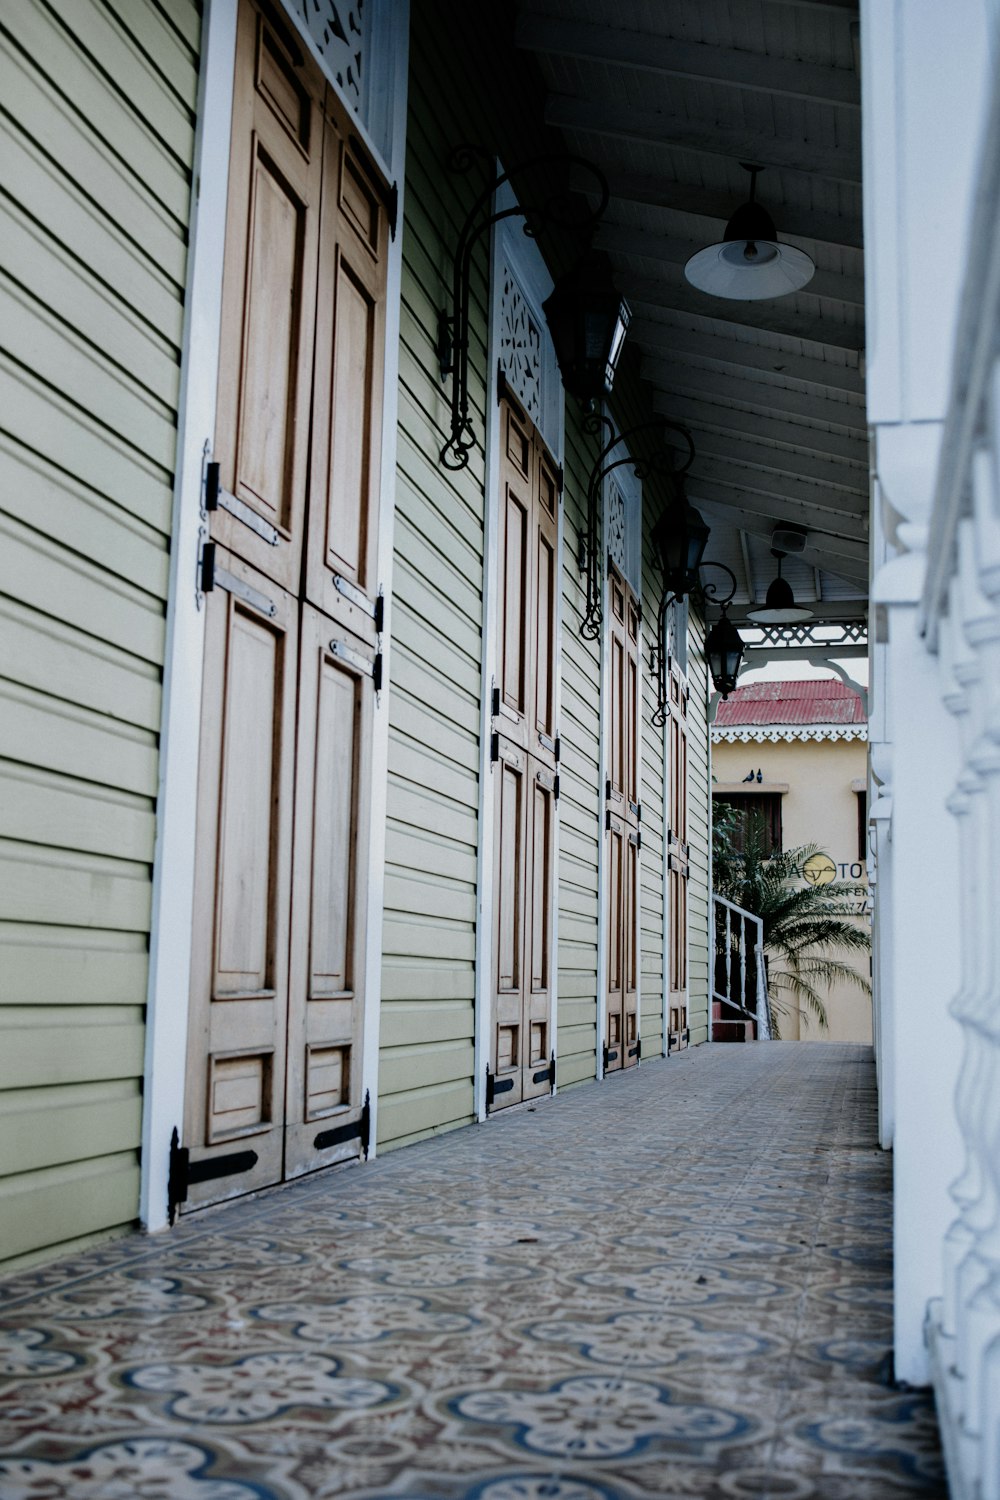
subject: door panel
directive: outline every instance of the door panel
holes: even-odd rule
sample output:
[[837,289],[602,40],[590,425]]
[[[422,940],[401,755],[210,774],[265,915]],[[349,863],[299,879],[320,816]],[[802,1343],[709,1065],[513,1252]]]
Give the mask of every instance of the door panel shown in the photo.
[[529,760],[530,788],[528,860],[526,864],[527,900],[526,907],[530,920],[525,936],[526,976],[522,1058],[522,1097],[527,1098],[550,1092],[551,1085],[550,1064],[551,1038],[549,1033],[551,1013],[552,922],[554,889],[555,777],[537,762]]
[[623,1020],[625,980],[625,940],[626,920],[625,857],[626,829],[622,819],[610,813],[606,816],[606,841],[607,943],[606,1012],[604,1072],[614,1071],[623,1067]]
[[494,894],[495,909],[492,1062],[495,1108],[521,1101],[522,1096],[521,1061],[525,1015],[524,953],[528,794],[528,758],[518,746],[501,740],[498,763],[494,766],[496,844]]
[[215,449],[222,487],[273,530],[267,538],[224,505],[210,515],[211,536],[291,592],[298,589],[305,499],[323,135],[318,98],[319,70],[285,46],[282,35],[248,0],[239,9],[223,296],[218,419]]
[[372,641],[375,635],[374,609],[377,592],[376,525],[381,478],[380,457],[388,221],[377,184],[351,146],[347,121],[332,95],[328,93],[323,168],[323,192],[319,247],[313,423],[305,596],[355,634]]
[[[333,629],[329,620],[307,605],[302,607],[292,909],[287,1104],[286,1177],[360,1154],[360,1141],[347,1127],[360,1121],[366,900],[370,807],[370,752],[374,691],[371,677],[363,664],[371,659],[362,644]],[[349,654],[335,655],[337,646]]]
[[638,1063],[639,943],[638,939],[640,822],[639,787],[641,716],[641,680],[639,664],[639,607],[630,589],[612,565],[608,570],[609,713],[608,718],[608,761],[605,785],[606,809],[607,952],[605,1072]]
[[194,911],[190,1040],[185,1135],[193,1163],[232,1153],[234,1140],[256,1157],[248,1170],[190,1188],[189,1208],[281,1179],[285,1030],[288,996],[288,914],[290,887],[297,625],[295,601],[234,556],[219,553],[217,561],[234,576],[271,600],[276,612],[270,620],[219,587],[206,598],[206,642],[198,818],[199,836]]

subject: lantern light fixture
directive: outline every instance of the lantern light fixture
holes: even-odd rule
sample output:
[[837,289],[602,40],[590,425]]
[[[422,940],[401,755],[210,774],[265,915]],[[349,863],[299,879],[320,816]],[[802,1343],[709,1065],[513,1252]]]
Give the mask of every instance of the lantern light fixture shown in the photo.
[[771,299],[797,292],[807,285],[815,273],[815,265],[809,255],[796,247],[778,241],[773,219],[756,199],[756,179],[761,167],[747,163],[740,163],[751,176],[750,198],[737,209],[728,221],[722,241],[700,250],[687,261],[684,270],[685,278],[697,288],[714,296],[731,300],[750,301]]
[[543,306],[565,390],[585,404],[610,396],[617,366],[631,319],[631,309],[614,287],[610,257],[605,252],[589,249],[559,281]]
[[[703,557],[711,530],[687,499],[682,480],[677,480],[674,492],[653,532],[653,541],[665,582],[658,611],[656,637],[650,656],[650,669],[657,677],[657,707],[652,717],[654,725],[664,725],[669,711],[668,681],[667,611],[690,594],[703,605],[711,603],[721,608],[721,616],[712,627],[706,640],[706,654],[714,687],[725,699],[735,688],[744,650],[744,643],[736,627],[728,618],[727,609],[735,594],[737,583],[734,573],[726,565]],[[727,592],[722,585],[701,578],[701,570],[708,568],[724,573],[731,581]]]

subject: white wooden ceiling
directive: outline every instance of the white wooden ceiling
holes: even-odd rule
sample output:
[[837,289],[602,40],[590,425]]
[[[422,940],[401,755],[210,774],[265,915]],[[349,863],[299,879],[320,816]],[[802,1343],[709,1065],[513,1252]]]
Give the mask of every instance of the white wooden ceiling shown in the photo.
[[[855,0],[517,0],[516,43],[537,58],[547,90],[546,120],[561,131],[568,149],[595,162],[608,177],[612,197],[596,242],[611,254],[618,284],[634,310],[629,339],[642,350],[642,375],[653,386],[656,410],[688,426],[698,449],[687,492],[713,530],[708,552],[735,569],[742,602],[761,600],[775,569],[769,541],[776,522],[807,527],[807,551],[783,565],[797,597],[814,604],[819,619],[863,614],[868,578],[868,458],[864,403],[864,328],[861,202],[861,117]],[[697,249],[721,239],[728,216],[748,197],[749,179],[740,161],[762,165],[756,195],[774,218],[780,238],[807,251],[818,270],[804,291],[772,301],[744,303],[711,297],[685,282],[683,264]]]

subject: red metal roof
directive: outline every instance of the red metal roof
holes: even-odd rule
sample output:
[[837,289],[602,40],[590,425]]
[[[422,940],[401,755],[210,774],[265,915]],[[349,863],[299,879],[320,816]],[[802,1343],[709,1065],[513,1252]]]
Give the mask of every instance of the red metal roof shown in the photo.
[[725,701],[718,704],[715,727],[745,725],[842,725],[867,723],[862,701],[855,691],[839,680],[799,680],[795,681],[764,681],[738,688]]

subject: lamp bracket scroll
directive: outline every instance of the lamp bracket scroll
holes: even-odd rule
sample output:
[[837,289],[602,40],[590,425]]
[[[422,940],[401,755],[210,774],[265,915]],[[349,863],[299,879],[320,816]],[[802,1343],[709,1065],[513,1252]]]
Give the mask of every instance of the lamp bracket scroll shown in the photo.
[[[436,350],[442,379],[451,378],[450,433],[439,455],[442,465],[452,471],[466,468],[476,443],[470,412],[468,377],[470,345],[470,299],[473,258],[480,241],[493,225],[505,219],[523,217],[525,235],[535,239],[543,229],[553,227],[589,236],[609,202],[609,187],[601,171],[586,159],[571,154],[554,152],[539,155],[516,165],[508,171],[497,172],[495,154],[479,145],[463,144],[454,150],[448,162],[449,171],[465,175],[477,165],[486,166],[490,177],[473,200],[459,234],[454,260],[450,305],[439,312]],[[565,190],[551,190],[551,173],[575,165],[592,175],[598,200],[596,207],[589,207],[587,200]],[[499,210],[494,207],[497,192],[509,182],[525,194],[523,202]]]
[[[610,418],[594,406],[583,418],[584,431],[604,440],[589,474],[587,493],[586,529],[581,542],[579,563],[586,576],[586,606],[580,633],[585,639],[599,640],[602,626],[603,552],[600,535],[601,499],[605,479],[620,467],[630,466],[640,481],[656,474],[676,483],[690,467],[695,457],[694,444],[686,428],[663,417],[637,424],[619,433]],[[629,449],[637,440],[642,440],[638,458]],[[679,434],[683,444],[671,443],[668,436],[671,432]],[[620,444],[624,450],[616,457],[612,456]]]
[[[737,581],[734,573],[724,564],[706,559],[699,564],[699,572],[688,588],[678,592],[667,584],[660,601],[655,638],[650,650],[649,670],[657,682],[657,705],[651,720],[654,726],[661,727],[666,723],[669,711],[669,657],[666,634],[667,613],[672,604],[681,602],[689,593],[703,605],[712,604],[721,610],[720,619],[713,625],[706,638],[705,649],[714,686],[725,697],[734,689],[744,646],[733,622],[729,620],[727,610],[736,593]],[[700,569],[716,569],[731,581],[727,590],[723,583],[702,579]]]

